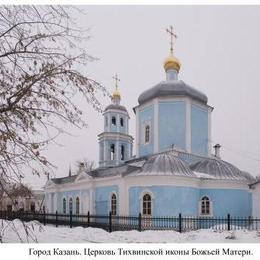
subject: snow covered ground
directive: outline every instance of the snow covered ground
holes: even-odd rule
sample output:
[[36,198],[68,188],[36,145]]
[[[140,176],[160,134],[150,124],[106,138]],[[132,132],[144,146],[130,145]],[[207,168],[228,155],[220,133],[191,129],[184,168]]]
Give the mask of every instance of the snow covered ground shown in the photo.
[[59,243],[137,243],[141,242],[156,243],[195,243],[199,242],[206,243],[210,242],[215,243],[260,243],[260,231],[248,231],[244,230],[234,231],[225,231],[203,230],[192,231],[180,234],[180,233],[173,231],[146,231],[142,232],[134,231],[120,231],[109,233],[101,229],[95,228],[90,228],[76,227],[71,229],[68,227],[60,227],[56,228],[55,226],[49,225],[44,226],[36,221],[32,221],[24,225],[20,220],[15,220],[11,222],[3,220],[0,220],[0,234],[2,237],[2,241],[6,243],[23,242]]

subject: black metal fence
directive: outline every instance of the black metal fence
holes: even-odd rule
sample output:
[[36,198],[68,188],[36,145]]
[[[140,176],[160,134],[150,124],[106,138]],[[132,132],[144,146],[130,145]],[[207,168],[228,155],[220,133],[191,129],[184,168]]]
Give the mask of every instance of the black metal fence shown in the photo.
[[149,230],[175,230],[179,232],[202,229],[227,230],[238,230],[242,229],[251,230],[260,230],[260,219],[249,217],[240,218],[242,217],[234,217],[229,214],[225,217],[190,217],[179,215],[175,217],[156,217],[142,216],[139,212],[139,216],[114,216],[110,213],[109,215],[91,215],[89,212],[85,215],[68,214],[54,213],[22,212],[16,212],[0,211],[0,218],[3,219],[10,220],[19,219],[23,221],[27,221],[36,220],[44,224],[52,224],[57,227],[60,225],[74,227],[78,226],[87,227],[93,227],[102,228],[110,232],[114,231],[131,230],[136,230],[140,231]]

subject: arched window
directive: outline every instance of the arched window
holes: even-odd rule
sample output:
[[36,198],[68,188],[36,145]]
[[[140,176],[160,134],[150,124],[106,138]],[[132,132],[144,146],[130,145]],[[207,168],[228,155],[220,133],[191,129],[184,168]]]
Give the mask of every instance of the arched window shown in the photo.
[[145,143],[149,143],[150,139],[150,127],[151,126],[147,125],[145,127]]
[[72,213],[73,211],[73,201],[71,197],[69,200],[69,213]]
[[64,197],[63,202],[63,214],[66,214],[66,199]]
[[31,212],[35,212],[35,202],[33,202],[35,201],[31,202],[30,206],[30,210]]
[[111,197],[111,213],[113,216],[117,215],[117,201],[116,194],[113,193]]
[[78,196],[76,199],[76,214],[79,214],[80,212],[80,200]]
[[201,207],[200,211],[201,215],[210,215],[211,213],[210,205],[210,201],[208,197],[206,196],[204,196],[201,200]]
[[145,194],[143,197],[143,209],[142,211],[143,215],[147,216],[151,216],[152,214],[152,204],[151,195],[149,194]]
[[105,116],[105,126],[108,126],[108,118],[109,117]]
[[125,149],[124,145],[121,145],[121,160],[125,160]]
[[110,146],[110,160],[115,160],[115,146],[116,145],[112,144]]
[[116,117],[114,115],[111,120],[112,125],[116,125]]
[[122,128],[124,125],[124,119],[122,118],[120,118],[120,124]]

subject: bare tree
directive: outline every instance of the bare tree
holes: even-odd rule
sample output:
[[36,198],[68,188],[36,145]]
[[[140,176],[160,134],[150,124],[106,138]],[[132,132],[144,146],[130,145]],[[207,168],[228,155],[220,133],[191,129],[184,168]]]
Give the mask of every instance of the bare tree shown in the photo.
[[78,93],[82,95],[88,103],[92,105],[95,110],[101,111],[101,105],[97,97],[98,92],[108,96],[105,88],[85,74],[87,62],[95,60],[82,47],[82,42],[88,40],[87,32],[79,28],[72,17],[78,12],[77,8],[57,6],[0,6],[0,13],[0,173],[3,179],[9,179],[21,180],[24,176],[23,166],[30,167],[34,173],[38,174],[46,172],[51,163],[50,159],[43,156],[42,151],[46,145],[53,141],[63,131],[60,126],[60,122],[66,122],[79,127],[85,127],[86,123],[82,116],[82,112],[77,103],[72,100]]

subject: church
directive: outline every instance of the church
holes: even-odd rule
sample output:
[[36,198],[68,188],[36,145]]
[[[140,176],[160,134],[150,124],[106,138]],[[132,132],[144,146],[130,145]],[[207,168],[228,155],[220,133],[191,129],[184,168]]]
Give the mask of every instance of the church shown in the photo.
[[[205,94],[181,80],[178,75],[181,68],[181,63],[173,54],[173,39],[175,35],[170,26],[171,46],[169,56],[164,60],[165,79],[144,91],[138,98],[138,103],[134,108],[136,128],[135,139],[129,134],[129,116],[127,108],[121,103],[121,95],[118,88],[118,78],[115,76],[116,84],[110,103],[103,112],[104,127],[103,132],[98,135],[99,151],[99,167],[88,172],[82,171],[78,174],[60,178],[49,179],[45,187],[45,207],[47,212],[53,213],[78,214],[108,215],[110,211],[113,216],[136,216],[140,213],[144,216],[176,216],[180,213],[184,216],[222,217],[228,215],[239,217],[245,217],[252,216],[252,193],[251,184],[255,182],[254,177],[220,158],[220,144],[214,145],[214,154],[211,154],[211,116],[214,108],[208,103],[208,98]],[[134,140],[136,149],[135,155],[133,155],[133,146]]]

